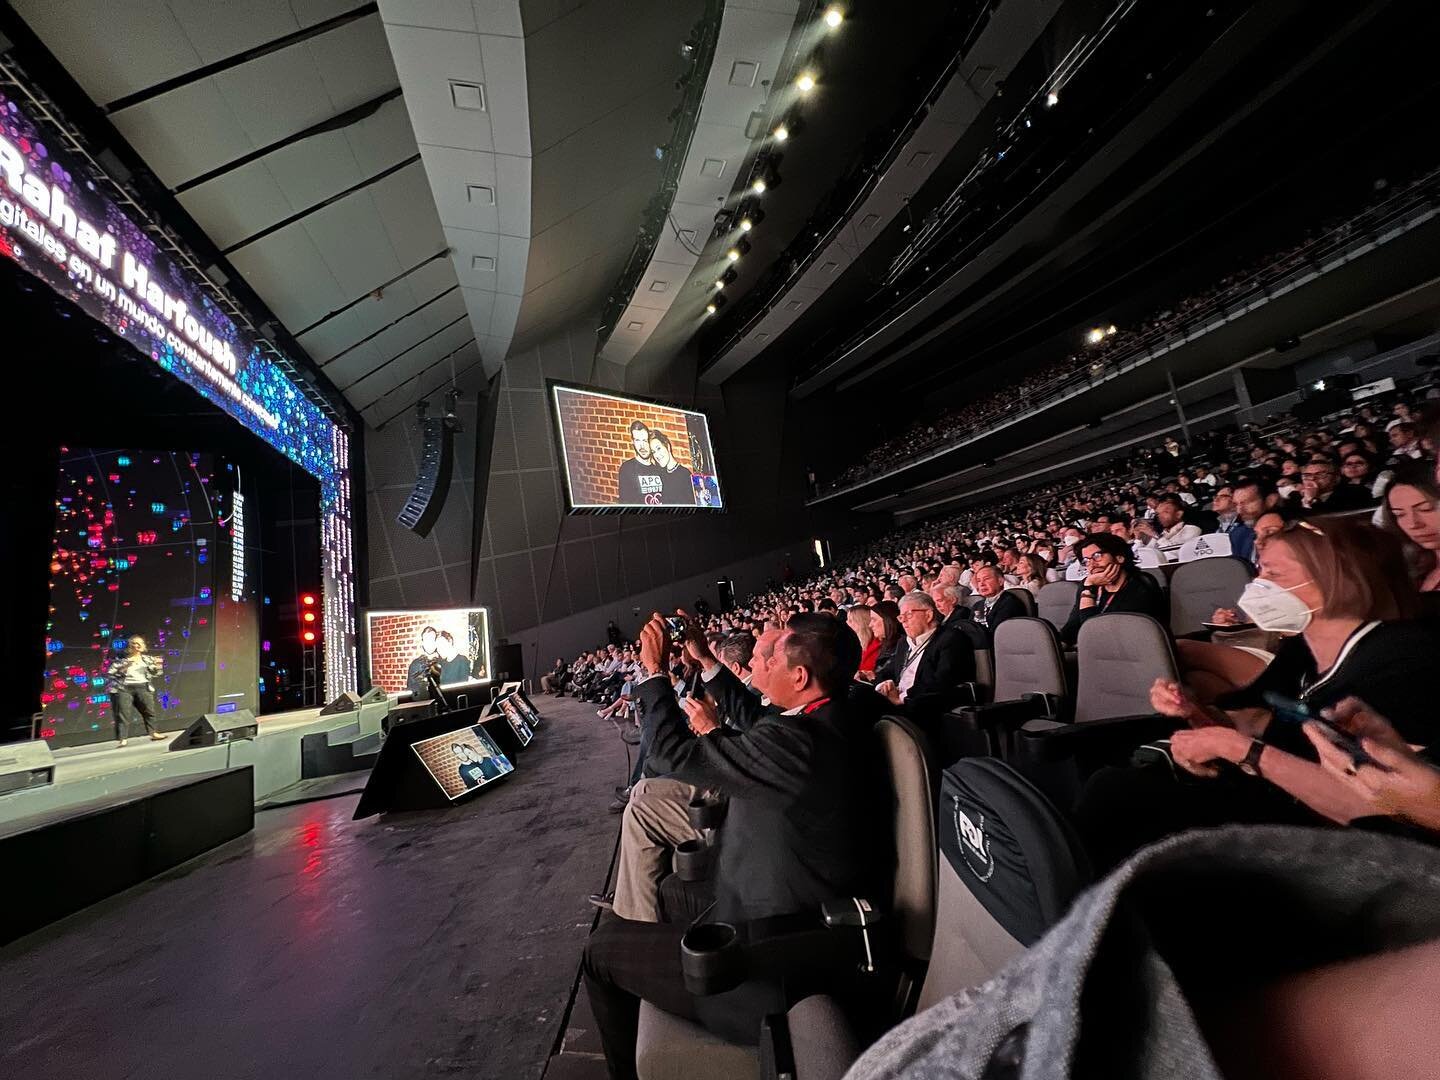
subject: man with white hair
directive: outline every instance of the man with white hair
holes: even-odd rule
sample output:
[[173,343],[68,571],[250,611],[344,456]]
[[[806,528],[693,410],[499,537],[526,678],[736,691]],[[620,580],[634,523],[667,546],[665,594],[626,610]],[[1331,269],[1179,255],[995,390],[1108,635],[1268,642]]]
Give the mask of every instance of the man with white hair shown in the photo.
[[961,703],[964,696],[963,685],[975,679],[975,664],[973,648],[965,637],[956,631],[940,625],[940,615],[932,598],[924,592],[912,591],[901,598],[899,617],[904,633],[889,661],[877,671],[876,691],[905,715],[924,725],[932,724],[945,712]]
[[940,617],[940,626],[950,626],[967,618],[970,614],[964,603],[968,590],[957,584],[943,584],[938,580],[927,591],[934,603]]

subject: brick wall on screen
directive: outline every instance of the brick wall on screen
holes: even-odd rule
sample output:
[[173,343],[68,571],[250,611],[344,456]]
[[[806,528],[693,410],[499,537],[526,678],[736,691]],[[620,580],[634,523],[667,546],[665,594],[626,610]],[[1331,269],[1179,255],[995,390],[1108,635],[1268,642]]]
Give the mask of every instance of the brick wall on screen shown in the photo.
[[462,652],[466,649],[467,624],[465,614],[443,614],[436,612],[422,612],[393,616],[384,616],[372,627],[370,668],[373,684],[391,692],[406,690],[406,678],[410,662],[418,655],[420,633],[426,625],[451,632]]
[[574,503],[584,505],[611,503],[618,499],[618,471],[622,463],[634,454],[630,426],[637,418],[653,431],[661,431],[669,438],[676,462],[692,469],[688,429],[682,414],[649,406],[628,404],[614,399],[562,393],[560,397],[561,425],[568,434],[566,448]]

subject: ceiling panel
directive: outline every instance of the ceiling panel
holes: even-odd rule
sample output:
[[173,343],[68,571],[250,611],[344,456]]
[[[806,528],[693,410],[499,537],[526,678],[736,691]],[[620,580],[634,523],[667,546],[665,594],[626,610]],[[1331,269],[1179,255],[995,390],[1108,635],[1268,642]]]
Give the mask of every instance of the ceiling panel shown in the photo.
[[126,0],[122,3],[64,3],[57,0],[12,0],[12,5],[96,103],[104,104],[192,70],[204,62],[165,0]]

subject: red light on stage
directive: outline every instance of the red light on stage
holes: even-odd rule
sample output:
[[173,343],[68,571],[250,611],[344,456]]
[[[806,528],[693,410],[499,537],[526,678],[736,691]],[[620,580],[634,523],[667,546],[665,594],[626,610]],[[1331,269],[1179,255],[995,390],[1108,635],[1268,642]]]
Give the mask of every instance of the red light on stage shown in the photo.
[[308,623],[312,623],[316,621],[316,614],[312,611],[305,611],[302,617],[304,622]]
[[315,595],[310,593],[304,593],[300,598],[301,605],[305,607],[312,607],[317,603]]
[[316,640],[316,633],[312,630],[306,630],[302,635],[302,640],[307,644],[313,644]]

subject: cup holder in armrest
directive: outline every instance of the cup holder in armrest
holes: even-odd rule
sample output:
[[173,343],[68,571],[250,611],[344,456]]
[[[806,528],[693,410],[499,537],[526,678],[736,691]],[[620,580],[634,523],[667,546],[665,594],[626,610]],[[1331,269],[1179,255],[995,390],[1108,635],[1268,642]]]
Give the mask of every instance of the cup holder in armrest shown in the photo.
[[719,922],[701,924],[691,927],[683,936],[681,942],[682,973],[686,989],[696,996],[708,996],[723,993],[738,986],[744,980],[744,960],[737,929],[734,925]]
[[712,853],[708,846],[701,840],[687,840],[678,845],[674,851],[673,862],[674,872],[684,881],[692,882],[705,880],[709,875]]
[[699,831],[718,828],[725,819],[728,808],[728,799],[722,797],[699,797],[690,801],[687,811],[688,819],[692,827]]

